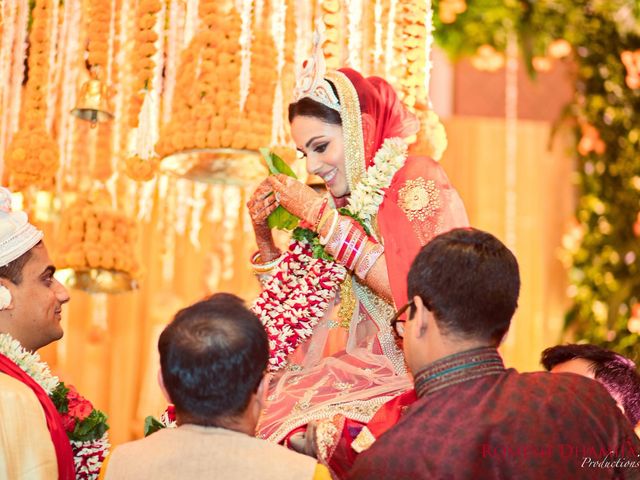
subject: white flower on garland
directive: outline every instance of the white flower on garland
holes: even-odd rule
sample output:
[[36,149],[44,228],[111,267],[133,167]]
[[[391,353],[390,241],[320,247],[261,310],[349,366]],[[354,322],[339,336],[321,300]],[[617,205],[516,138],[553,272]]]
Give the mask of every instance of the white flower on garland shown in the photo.
[[377,214],[385,193],[397,171],[403,167],[408,155],[408,146],[400,137],[386,138],[373,159],[373,165],[369,167],[365,175],[351,193],[348,203],[347,209],[370,228],[371,220]]
[[47,364],[41,361],[38,353],[32,353],[23,348],[20,343],[9,335],[10,334],[0,334],[0,352],[21,368],[26,373],[49,395],[53,392],[59,383],[59,379],[51,374],[50,370]]

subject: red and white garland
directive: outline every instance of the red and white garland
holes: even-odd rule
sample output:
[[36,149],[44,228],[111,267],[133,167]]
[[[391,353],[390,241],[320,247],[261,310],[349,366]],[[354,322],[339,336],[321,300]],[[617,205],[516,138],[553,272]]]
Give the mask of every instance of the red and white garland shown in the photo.
[[286,359],[300,343],[312,335],[313,329],[324,315],[330,302],[335,296],[340,285],[346,277],[346,271],[344,267],[336,263],[314,258],[309,243],[301,241],[294,241],[272,277],[267,280],[261,293],[252,306],[252,310],[261,320],[268,334],[270,351],[269,370],[274,372],[286,365]]

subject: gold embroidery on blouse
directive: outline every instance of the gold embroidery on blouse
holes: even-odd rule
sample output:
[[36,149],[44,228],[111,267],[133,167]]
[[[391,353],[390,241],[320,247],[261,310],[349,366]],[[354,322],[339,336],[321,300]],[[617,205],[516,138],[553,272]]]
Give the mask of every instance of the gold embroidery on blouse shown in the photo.
[[399,205],[410,221],[418,220],[424,222],[426,218],[435,216],[440,206],[440,197],[438,188],[433,180],[425,181],[424,177],[411,180],[407,180],[402,188],[398,191]]

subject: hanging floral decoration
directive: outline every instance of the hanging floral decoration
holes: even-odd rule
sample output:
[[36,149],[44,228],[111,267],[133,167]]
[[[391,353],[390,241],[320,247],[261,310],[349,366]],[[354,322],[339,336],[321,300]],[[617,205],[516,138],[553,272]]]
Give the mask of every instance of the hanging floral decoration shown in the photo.
[[130,127],[134,128],[138,126],[138,117],[144,101],[146,92],[150,90],[156,64],[153,58],[157,51],[156,43],[158,40],[158,35],[155,30],[158,14],[162,8],[162,4],[160,0],[141,0],[138,6],[136,17],[137,32],[135,36],[134,61],[134,67],[133,72],[137,77],[134,87],[134,95],[130,102],[129,121]]
[[270,141],[273,99],[276,77],[274,43],[268,32],[263,29],[253,32],[255,38],[251,43],[251,82],[244,106],[244,111],[240,109],[241,98],[240,91],[241,58],[239,51],[241,24],[239,13],[216,0],[201,0],[199,4],[200,28],[182,54],[175,85],[171,119],[162,127],[156,149],[161,158],[184,150],[228,148],[256,150]]
[[52,0],[36,0],[32,13],[32,23],[29,38],[30,50],[28,60],[28,80],[26,85],[20,130],[15,134],[6,154],[6,167],[9,172],[9,181],[11,190],[22,190],[30,186],[51,190],[55,182],[55,176],[59,166],[59,155],[58,146],[45,127],[49,73],[49,59],[51,46],[52,14]]
[[427,41],[426,6],[423,2],[407,2],[399,5],[396,19],[398,23],[397,31],[401,37],[397,49],[398,57],[405,61],[399,66],[394,76],[399,79],[402,100],[412,111],[417,101],[427,99],[428,92],[424,92],[425,78],[425,64],[427,60],[425,46]]
[[127,274],[134,278],[139,277],[140,269],[134,250],[136,239],[136,226],[133,220],[129,219],[121,213],[111,208],[107,193],[96,199],[82,196],[73,204],[64,210],[59,230],[57,242],[59,249],[57,253],[57,265],[61,268],[71,268],[77,271],[92,269],[100,269],[111,270]]
[[111,8],[112,0],[93,0],[89,5],[89,23],[87,31],[88,41],[87,49],[88,55],[87,60],[92,74],[97,77],[104,77],[108,66],[109,58],[109,41],[111,18]]
[[343,12],[339,0],[322,0],[320,6],[322,14],[321,18],[325,28],[324,34],[325,40],[323,46],[323,50],[326,64],[328,69],[336,69],[341,67],[341,47],[344,40],[341,33]]

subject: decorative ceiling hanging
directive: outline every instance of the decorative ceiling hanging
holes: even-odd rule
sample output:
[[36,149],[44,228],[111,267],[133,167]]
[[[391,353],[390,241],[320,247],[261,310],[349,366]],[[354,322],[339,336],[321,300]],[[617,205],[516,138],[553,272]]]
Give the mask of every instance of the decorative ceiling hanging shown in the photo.
[[89,196],[81,196],[63,212],[57,239],[56,264],[62,269],[60,276],[68,286],[94,293],[121,293],[137,288],[137,280],[140,268],[134,250],[136,239],[136,227],[134,222],[112,208],[109,194],[105,191],[98,191]]
[[[200,27],[182,56],[175,87],[171,120],[162,127],[156,150],[162,159],[161,170],[184,178],[211,183],[242,184],[254,182],[264,177],[267,171],[257,151],[260,147],[269,145],[271,138],[272,112],[276,75],[275,54],[272,38],[263,30],[252,32],[255,40],[251,42],[250,82],[245,93],[247,79],[242,76],[242,59],[239,50],[242,26],[239,13],[233,8],[233,3],[216,0],[201,0],[199,5]],[[241,104],[246,92],[246,100]]]
[[53,20],[53,0],[36,0],[32,13],[32,23],[29,37],[30,51],[28,59],[28,77],[22,114],[21,129],[14,135],[6,156],[6,167],[9,172],[9,180],[10,188],[15,191],[22,190],[32,186],[45,190],[50,190],[54,187],[56,173],[59,166],[59,154],[57,145],[45,126],[47,91],[49,87],[49,57],[52,46],[51,35]]
[[99,122],[109,121],[113,119],[112,109],[109,100],[108,88],[103,82],[108,69],[112,0],[93,0],[89,6],[88,43],[87,47],[88,55],[87,61],[91,78],[82,86],[77,106],[70,112],[75,116],[83,120],[90,121],[93,127]]

